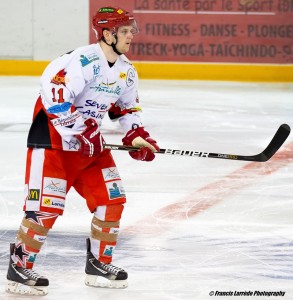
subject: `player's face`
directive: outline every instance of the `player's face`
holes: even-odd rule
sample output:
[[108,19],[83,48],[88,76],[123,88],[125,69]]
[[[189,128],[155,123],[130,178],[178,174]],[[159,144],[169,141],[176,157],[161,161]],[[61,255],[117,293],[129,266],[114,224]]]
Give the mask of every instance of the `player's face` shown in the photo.
[[133,32],[133,27],[131,26],[122,26],[120,27],[119,27],[117,32],[118,42],[116,45],[117,50],[121,53],[125,53],[129,51],[130,45],[133,38],[134,37]]

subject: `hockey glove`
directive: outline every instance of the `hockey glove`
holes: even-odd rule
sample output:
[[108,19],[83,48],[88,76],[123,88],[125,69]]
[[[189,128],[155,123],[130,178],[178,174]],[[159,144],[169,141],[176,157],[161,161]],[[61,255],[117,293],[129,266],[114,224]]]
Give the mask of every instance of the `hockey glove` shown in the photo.
[[87,127],[81,134],[76,136],[76,137],[79,141],[81,145],[80,151],[81,151],[82,156],[88,157],[92,157],[96,156],[102,152],[103,148],[104,140],[100,132],[98,125],[95,120],[91,118],[92,119],[87,119],[84,123]]
[[143,127],[138,127],[138,128],[128,131],[125,137],[122,139],[123,145],[130,146],[139,147],[140,149],[139,150],[131,151],[129,153],[132,158],[137,160],[148,161],[152,161],[155,157],[155,156],[154,152],[158,152],[160,149],[156,143],[156,141],[152,139],[147,131],[145,131]]

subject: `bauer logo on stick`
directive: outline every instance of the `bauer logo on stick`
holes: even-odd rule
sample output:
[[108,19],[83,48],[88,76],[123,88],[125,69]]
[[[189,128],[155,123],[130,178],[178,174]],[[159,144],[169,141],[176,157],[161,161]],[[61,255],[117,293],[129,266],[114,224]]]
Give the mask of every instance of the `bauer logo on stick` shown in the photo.
[[191,156],[204,157],[208,157],[209,155],[209,153],[205,152],[201,152],[185,150],[180,150],[166,149],[165,154],[177,155],[186,156]]

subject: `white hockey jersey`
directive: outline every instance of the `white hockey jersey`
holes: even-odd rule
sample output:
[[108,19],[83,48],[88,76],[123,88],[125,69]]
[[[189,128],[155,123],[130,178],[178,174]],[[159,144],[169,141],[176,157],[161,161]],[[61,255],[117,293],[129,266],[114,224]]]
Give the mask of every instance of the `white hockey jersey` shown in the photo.
[[119,120],[121,127],[125,133],[130,130],[138,126],[142,126],[139,114],[137,87],[138,81],[137,73],[134,67],[124,55],[120,55],[114,65],[110,67],[108,62],[99,44],[94,44],[79,48],[60,57],[51,62],[45,70],[41,78],[41,85],[40,96],[37,101],[34,112],[33,120],[28,137],[28,147],[61,149],[69,151],[77,151],[80,145],[74,136],[81,133],[85,129],[84,120],[90,118],[94,118],[99,125],[100,125],[107,111],[111,120]]

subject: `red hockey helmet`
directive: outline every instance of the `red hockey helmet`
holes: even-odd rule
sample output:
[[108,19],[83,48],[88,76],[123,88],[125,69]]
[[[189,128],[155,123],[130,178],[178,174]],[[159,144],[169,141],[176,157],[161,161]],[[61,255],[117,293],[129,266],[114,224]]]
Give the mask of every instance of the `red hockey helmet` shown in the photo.
[[103,30],[106,29],[111,30],[113,34],[117,34],[117,29],[122,26],[128,26],[128,25],[132,26],[132,34],[136,34],[139,32],[138,27],[134,18],[133,15],[121,8],[108,6],[100,8],[94,16],[92,21],[93,29],[95,32],[98,40],[101,40],[103,36]]

